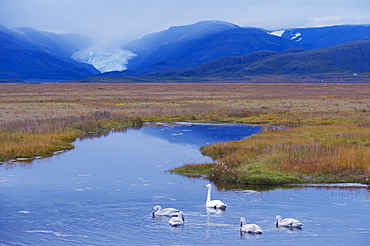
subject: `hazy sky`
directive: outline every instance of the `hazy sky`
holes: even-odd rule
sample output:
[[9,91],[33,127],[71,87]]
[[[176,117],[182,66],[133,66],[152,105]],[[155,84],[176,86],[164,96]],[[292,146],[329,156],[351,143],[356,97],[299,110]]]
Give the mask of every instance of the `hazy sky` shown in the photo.
[[243,27],[250,26],[273,30],[286,28],[320,26],[343,24],[370,24],[370,0],[365,0],[0,0],[0,24],[9,27],[30,27],[40,30],[50,31],[58,33],[66,33],[71,32],[88,34],[93,37],[102,38],[122,38],[128,40],[139,37],[150,33],[164,30],[172,26],[187,25],[203,20],[219,20],[233,23]]

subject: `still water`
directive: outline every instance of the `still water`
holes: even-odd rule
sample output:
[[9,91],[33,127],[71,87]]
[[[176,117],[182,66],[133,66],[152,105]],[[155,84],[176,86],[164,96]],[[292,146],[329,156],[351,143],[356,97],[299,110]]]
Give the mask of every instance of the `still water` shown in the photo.
[[[36,160],[30,163],[17,163],[0,165],[0,245],[261,245],[370,245],[370,195],[368,187],[354,187],[350,188],[326,187],[276,188],[268,190],[261,190],[245,187],[222,187],[218,189],[212,184],[212,199],[220,199],[228,205],[226,211],[205,210],[205,202],[207,189],[203,187],[209,181],[199,178],[190,179],[165,171],[186,164],[211,162],[210,158],[200,155],[199,147],[216,142],[242,139],[260,131],[259,126],[196,124],[180,124],[178,125],[158,125],[107,133],[99,137],[86,137],[75,142],[76,149],[48,158]],[[167,220],[153,219],[151,215],[151,208],[155,205],[178,208],[185,213],[185,226],[177,228],[170,227]],[[298,219],[304,224],[301,230],[291,230],[277,229],[273,223],[277,214]],[[251,236],[247,235],[241,236],[239,232],[239,219],[242,215],[250,223],[258,223],[264,231],[262,235]]]

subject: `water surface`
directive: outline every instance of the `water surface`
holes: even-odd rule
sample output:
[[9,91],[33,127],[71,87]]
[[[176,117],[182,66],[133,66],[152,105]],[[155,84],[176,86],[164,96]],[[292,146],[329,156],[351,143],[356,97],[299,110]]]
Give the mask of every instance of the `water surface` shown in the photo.
[[[259,191],[248,187],[230,187],[218,190],[213,184],[212,198],[223,200],[228,206],[226,211],[205,210],[205,201],[207,189],[203,187],[209,181],[202,179],[189,179],[166,171],[184,164],[211,162],[210,158],[202,156],[199,151],[199,147],[216,142],[242,139],[261,130],[260,126],[196,124],[182,124],[178,125],[159,125],[108,133],[101,137],[79,139],[75,143],[76,149],[48,158],[36,160],[30,163],[16,163],[0,166],[0,245],[246,245],[316,245],[320,244],[333,245],[368,245],[370,238],[370,200],[368,187],[343,188],[333,187],[313,187],[279,188]],[[163,207],[172,207],[185,211],[185,226],[178,228],[171,228],[165,220],[151,218],[151,208],[157,204]],[[274,219],[278,213],[283,217],[293,217],[300,220],[304,225],[302,230],[292,230],[276,229]],[[243,215],[249,223],[258,223],[264,231],[262,235],[252,236],[239,234],[239,219]]]

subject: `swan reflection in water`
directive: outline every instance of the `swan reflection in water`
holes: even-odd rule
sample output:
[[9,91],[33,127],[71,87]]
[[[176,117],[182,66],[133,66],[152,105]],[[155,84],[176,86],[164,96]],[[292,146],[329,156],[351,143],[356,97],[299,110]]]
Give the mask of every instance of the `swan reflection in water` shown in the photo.
[[207,216],[214,215],[219,215],[226,211],[225,209],[218,209],[210,208],[206,208],[206,210]]
[[291,227],[293,228],[281,226],[278,226],[277,225],[276,230],[280,231],[284,231],[285,232],[291,233],[299,231],[302,231],[302,228],[300,227]]

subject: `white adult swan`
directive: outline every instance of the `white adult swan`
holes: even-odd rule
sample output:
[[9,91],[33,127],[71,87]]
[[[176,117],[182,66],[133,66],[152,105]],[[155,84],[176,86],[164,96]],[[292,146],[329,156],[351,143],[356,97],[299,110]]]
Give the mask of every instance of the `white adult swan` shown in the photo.
[[240,227],[241,225],[240,231],[244,233],[263,234],[261,233],[263,232],[262,229],[256,224],[246,224],[246,221],[244,217],[241,217],[240,220]]
[[169,224],[172,226],[179,226],[183,225],[185,221],[184,216],[182,211],[179,211],[178,216],[179,217],[173,217],[169,220]]
[[180,211],[174,208],[168,208],[162,209],[162,207],[158,205],[157,205],[152,208],[152,217],[161,216],[165,216],[169,217],[178,216],[178,214]]
[[277,227],[281,226],[291,228],[301,228],[301,227],[303,224],[299,221],[295,219],[289,218],[282,219],[281,216],[277,215],[276,218],[276,225]]
[[222,201],[218,200],[211,200],[211,185],[209,184],[208,184],[203,187],[207,187],[208,189],[206,204],[206,207],[217,209],[226,209],[226,203],[225,205]]

